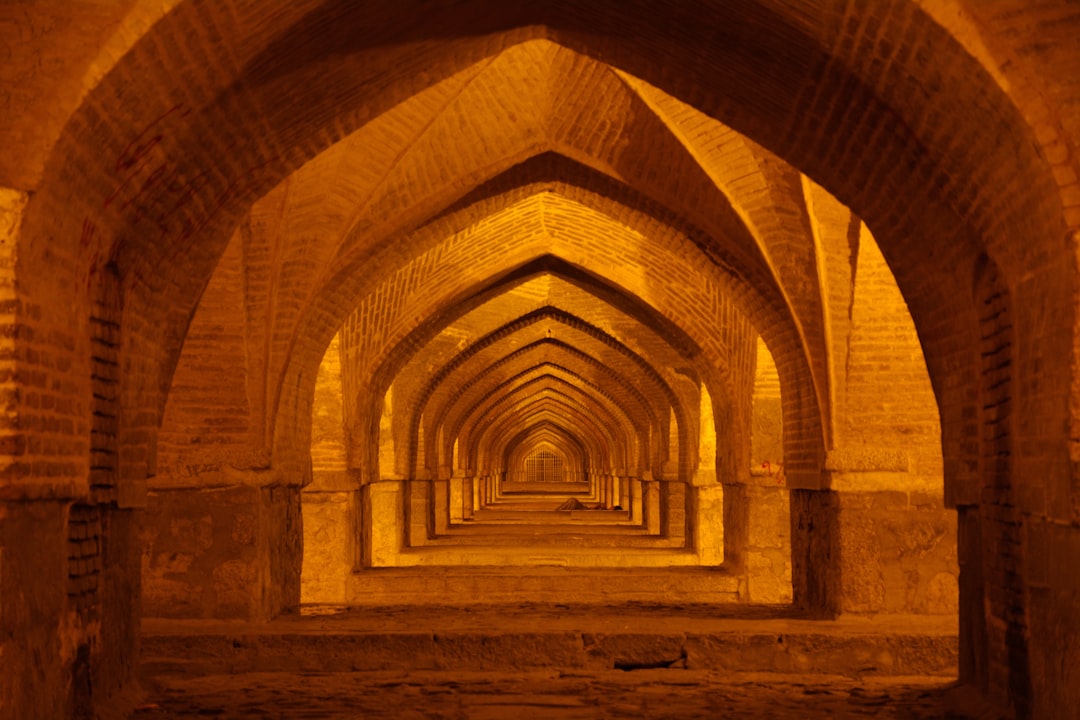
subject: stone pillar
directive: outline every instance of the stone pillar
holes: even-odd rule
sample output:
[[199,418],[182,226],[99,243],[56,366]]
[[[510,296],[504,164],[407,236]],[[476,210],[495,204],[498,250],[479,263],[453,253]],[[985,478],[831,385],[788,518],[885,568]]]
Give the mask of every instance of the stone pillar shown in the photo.
[[694,506],[693,543],[702,565],[719,566],[724,560],[725,545],[724,512],[724,487],[717,483],[694,487]]
[[1080,600],[1080,529],[1064,520],[1056,521],[1046,518],[1031,518],[1027,524],[1028,583],[1030,636],[1031,716],[1036,718],[1049,717],[1064,717],[1080,708]]
[[393,566],[406,537],[406,530],[403,523],[404,507],[403,481],[396,479],[387,479],[364,484],[361,489],[363,534],[364,567],[378,567]]
[[294,485],[266,486],[232,485],[212,488],[160,488],[150,491],[143,532],[143,602],[145,615],[163,617],[208,617],[265,620],[299,606],[302,556],[302,525],[299,487]]
[[747,482],[738,489],[740,499],[743,504],[742,517],[741,555],[747,578],[746,597],[750,602],[773,603],[784,603],[792,601],[792,559],[790,497],[783,473],[772,463],[752,467]]
[[431,509],[432,531],[435,536],[446,533],[450,522],[451,484],[452,480],[448,475],[432,481],[432,498],[433,505]]
[[677,480],[666,480],[660,482],[661,524],[663,536],[675,539],[686,538],[687,532],[687,484]]
[[427,544],[433,532],[432,502],[432,496],[434,489],[434,482],[429,480],[413,480],[404,481],[404,486],[407,491],[406,514],[407,545],[411,547],[421,547]]
[[465,481],[464,472],[460,469],[454,469],[449,480],[448,501],[448,522],[451,524],[462,522],[465,516]]
[[839,511],[840,581],[842,596],[841,612],[957,615],[958,610],[958,574],[956,550],[957,527],[955,514],[944,509],[941,498],[928,493],[882,492],[838,492],[836,496]]
[[358,472],[338,471],[314,471],[312,482],[301,491],[301,505],[303,521],[303,563],[301,581],[301,603],[346,603],[346,588],[349,575],[361,566],[361,536],[359,485]]
[[639,478],[632,478],[629,484],[630,494],[630,506],[631,520],[636,524],[640,524],[644,525],[644,497],[643,484]]
[[661,502],[659,482],[652,480],[643,483],[643,507],[645,526],[650,535],[659,535],[662,529],[661,524]]
[[957,521],[955,513],[945,508],[941,488],[934,491],[927,488],[928,482],[911,475],[907,454],[899,451],[869,450],[829,452],[826,467],[830,486],[834,492],[838,519],[840,610],[846,613],[886,613],[956,615],[958,611]]
[[478,500],[478,482],[474,475],[470,474],[463,478],[463,518],[467,520],[473,519]]
[[839,503],[836,493],[826,490],[792,489],[790,514],[793,599],[795,605],[816,617],[829,618],[837,616],[840,612]]
[[[72,716],[72,698],[61,690],[71,686],[71,667],[75,659],[69,629],[61,622],[66,614],[68,578],[67,499],[15,499],[0,501],[0,650],[4,670],[0,675],[0,709],[10,718],[59,718]],[[10,487],[3,487],[6,494],[15,494]]]
[[959,679],[963,684],[977,687],[985,697],[988,693],[989,675],[987,667],[987,621],[985,607],[986,598],[984,586],[982,528],[977,505],[958,507],[959,611],[960,656],[959,661]]
[[141,592],[141,549],[139,535],[144,509],[109,507],[102,512],[102,567],[99,585],[100,621],[99,644],[92,656],[92,688],[94,697],[100,699],[117,694],[137,680],[139,656],[139,619],[142,615]]
[[633,479],[624,474],[618,478],[619,484],[619,505],[632,517],[632,487]]

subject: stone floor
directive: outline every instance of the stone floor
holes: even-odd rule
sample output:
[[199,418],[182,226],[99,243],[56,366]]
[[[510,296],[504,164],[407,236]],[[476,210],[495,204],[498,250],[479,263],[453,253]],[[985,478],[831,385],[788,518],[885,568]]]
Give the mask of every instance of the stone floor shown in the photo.
[[401,718],[461,720],[635,718],[802,718],[884,718],[911,719],[991,717],[966,708],[940,677],[855,680],[830,676],[773,676],[685,670],[639,670],[635,671],[497,673],[481,672],[252,673],[195,677],[159,676],[148,700],[130,717],[134,720],[160,720],[197,717],[306,719],[323,718]]
[[307,608],[303,614],[278,618],[268,623],[155,619],[143,621],[143,673],[148,695],[130,718],[139,720],[203,717],[236,718],[392,718],[526,720],[533,718],[983,718],[954,686],[956,657],[955,618],[847,617],[825,622],[803,618],[782,607],[621,604],[609,606],[528,603],[455,607]]

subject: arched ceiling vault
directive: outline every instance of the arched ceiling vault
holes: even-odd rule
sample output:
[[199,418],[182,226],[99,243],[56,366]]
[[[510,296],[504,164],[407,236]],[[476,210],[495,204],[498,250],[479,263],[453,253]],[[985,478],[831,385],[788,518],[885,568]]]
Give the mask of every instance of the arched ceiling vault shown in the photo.
[[562,398],[574,406],[587,409],[589,415],[600,420],[600,426],[611,431],[605,442],[607,446],[604,454],[615,457],[623,466],[632,461],[636,465],[645,466],[649,459],[631,453],[632,449],[638,447],[647,447],[647,436],[642,436],[641,431],[622,419],[625,415],[618,406],[612,406],[590,391],[588,387],[583,388],[572,384],[565,379],[551,375],[540,375],[531,381],[502,389],[499,394],[491,396],[490,401],[477,406],[470,413],[470,423],[458,437],[463,447],[470,448],[478,431],[488,420],[512,412],[512,408],[520,408],[522,401],[545,394]]
[[472,447],[467,450],[476,458],[478,471],[496,471],[505,469],[502,465],[507,444],[521,432],[522,428],[545,422],[564,426],[569,424],[578,430],[589,451],[591,467],[599,471],[608,471],[616,465],[608,449],[615,446],[614,439],[585,409],[550,391],[545,391],[538,396],[530,398],[523,398],[513,410],[488,418],[480,425]]
[[586,393],[596,401],[600,416],[607,420],[609,426],[619,428],[628,442],[621,454],[625,457],[634,458],[643,465],[648,452],[648,426],[620,405],[608,389],[583,375],[588,370],[578,365],[579,373],[549,362],[532,366],[505,381],[504,386],[487,393],[479,400],[469,405],[462,403],[455,407],[446,420],[442,446],[430,452],[437,452],[444,458],[449,458],[453,440],[467,437],[467,432],[481,416],[490,411],[492,405],[502,400],[508,392],[520,389],[530,391],[541,383],[549,385],[557,381],[567,394],[572,394],[570,388],[580,393]]
[[[732,395],[732,384],[728,364],[738,353],[740,345],[752,340],[747,326],[739,328],[745,336],[733,335],[733,340],[720,341],[731,346],[723,355],[714,351],[706,358],[684,331],[629,292],[613,286],[554,257],[543,256],[505,275],[466,301],[441,312],[433,318],[434,322],[419,326],[403,345],[414,353],[408,363],[402,366],[395,377],[414,377],[417,371],[432,372],[440,353],[456,354],[465,339],[458,328],[473,315],[488,333],[504,321],[498,308],[515,310],[508,317],[550,305],[587,319],[594,319],[593,325],[619,329],[613,336],[646,358],[656,368],[691,367],[695,373],[714,388],[714,394],[724,399]],[[530,300],[528,306],[522,306],[520,297],[543,278],[550,278],[551,289],[541,293],[545,299]],[[705,327],[707,342],[710,335],[716,335],[720,326],[714,324]],[[445,334],[441,350],[436,350],[432,343]],[[445,325],[449,329],[436,336],[432,327]],[[368,351],[358,346],[354,353],[367,358]]]
[[[638,234],[626,235],[627,228],[574,203],[566,204],[550,194],[531,197],[482,223],[482,233],[460,233],[451,244],[428,252],[393,275],[378,273],[387,289],[373,294],[369,306],[387,309],[377,315],[381,326],[362,333],[363,341],[355,350],[356,357],[372,366],[380,361],[381,348],[398,346],[396,363],[405,363],[400,350],[410,353],[420,344],[412,339],[402,342],[414,328],[422,327],[417,318],[430,318],[433,323],[446,323],[446,311],[477,295],[482,284],[461,285],[484,272],[507,274],[507,270],[555,252],[579,267],[595,266],[610,268],[618,286],[648,292],[648,298],[672,323],[691,324],[705,342],[714,344],[707,355],[714,367],[724,367],[746,342],[747,327],[734,310],[723,312],[726,303],[720,291],[698,272],[702,265],[672,254],[666,247]],[[626,264],[630,260],[617,243],[604,235],[622,236],[642,253],[637,266]],[[393,299],[403,283],[412,303],[406,309],[396,309]],[[383,380],[376,380],[371,397],[381,397],[380,388],[388,386],[392,374],[385,372]],[[395,312],[410,324],[401,330],[386,330],[395,323]],[[507,248],[504,235],[512,226],[514,243]],[[376,317],[362,305],[356,314],[362,317]],[[433,336],[440,328],[435,326],[428,333]]]
[[[1015,226],[1053,243],[1064,226],[1056,198],[1054,181],[1034,135],[994,79],[915,4],[897,3],[875,16],[882,26],[908,28],[911,45],[876,64],[857,61],[875,47],[844,42],[845,18],[859,11],[838,0],[808,7],[770,0],[736,8],[723,3],[676,4],[659,14],[648,3],[594,2],[584,14],[574,3],[502,4],[481,0],[416,8],[407,2],[384,8],[310,0],[270,16],[243,8],[226,14],[205,3],[181,2],[148,31],[84,98],[54,145],[24,223],[19,261],[31,295],[78,299],[108,259],[114,260],[125,285],[125,351],[148,367],[125,387],[122,399],[127,417],[158,416],[195,303],[237,222],[254,202],[323,150],[412,97],[480,64],[496,65],[500,53],[529,39],[545,38],[582,56],[610,65],[725,123],[804,170],[866,218],[910,303],[938,394],[954,392],[941,382],[945,372],[972,363],[949,344],[976,326],[970,306],[970,267],[984,249],[995,254],[1018,303],[1035,316],[1051,305],[1071,307],[1072,283],[1042,242],[1010,243]],[[805,407],[824,407],[820,363],[813,356],[813,323],[791,315],[795,289],[770,299],[793,333],[790,343],[771,343],[781,368],[786,344],[799,351],[819,382],[798,386],[816,395]],[[306,352],[308,371],[330,339],[318,307],[288,342],[291,358]],[[191,28],[212,27],[227,42],[198,45],[207,74],[170,72],[192,47]],[[810,432],[798,439],[809,472],[823,443]],[[1062,336],[1042,344],[1040,352],[1068,355],[1069,338]],[[1030,400],[1057,419],[1065,409],[1041,396]],[[948,415],[965,404],[959,389],[943,403]],[[1018,177],[1028,192],[1009,192],[1010,183],[985,180]],[[974,112],[988,120],[974,129],[959,120]],[[964,128],[965,153],[954,153],[956,128]],[[286,394],[281,406],[291,414],[304,403]],[[308,327],[322,342],[298,342]],[[38,273],[45,266],[68,268],[72,272]],[[755,249],[739,270],[753,271]],[[931,82],[939,91],[928,97],[921,89]],[[728,236],[728,252],[742,246]],[[931,78],[926,68],[947,68]],[[873,158],[857,150],[873,146]]]
[[[394,407],[415,407],[428,375],[452,360],[470,344],[495,331],[509,318],[518,317],[550,307],[580,318],[589,325],[602,330],[643,358],[670,382],[675,373],[670,369],[691,366],[693,372],[708,377],[701,382],[712,383],[712,393],[725,395],[729,404],[732,391],[730,382],[720,385],[711,369],[703,363],[682,356],[658,334],[632,316],[604,302],[594,294],[558,275],[542,273],[524,281],[461,316],[436,336],[419,348],[394,379]],[[446,416],[445,420],[431,419],[428,424],[443,428],[440,455],[447,457],[467,412],[472,412],[472,394],[485,397],[493,391],[495,380],[486,372],[482,382],[478,382],[456,405],[457,411]],[[546,365],[550,372],[557,372],[570,382],[587,383],[584,377],[570,369]],[[406,413],[392,412],[396,433],[403,436],[407,432]],[[611,394],[601,387],[589,385],[591,391],[612,400]],[[519,382],[527,374],[533,378],[535,371],[524,371],[506,382]]]
[[[487,374],[499,372],[495,379],[513,376],[524,367],[532,367],[546,361],[574,367],[596,384],[603,385],[616,398],[620,407],[637,418],[637,423],[648,428],[650,435],[662,440],[666,435],[659,433],[661,426],[666,430],[668,417],[674,396],[669,387],[650,370],[585,334],[571,331],[559,333],[572,343],[547,337],[546,328],[531,323],[525,332],[518,333],[520,346],[507,354],[497,345],[491,346],[490,357],[478,357],[473,369],[464,369],[462,375],[465,390],[482,380]],[[413,430],[408,437],[415,438],[421,414],[428,411],[422,405],[413,410]],[[445,412],[437,405],[432,409],[436,415],[425,436],[429,438],[436,422],[441,425]],[[444,403],[453,403],[465,393],[445,395]],[[675,405],[679,417],[685,418],[684,410]],[[449,388],[459,387],[451,381]]]
[[[519,317],[511,323],[475,342],[432,377],[417,409],[417,417],[427,412],[427,406],[438,407],[440,403],[451,402],[460,397],[486,373],[491,371],[500,358],[528,345],[550,341],[586,354],[627,377],[627,382],[618,384],[640,389],[643,397],[654,403],[661,398],[678,413],[687,412],[673,390],[652,365],[610,335],[562,311],[546,307]],[[441,420],[429,415],[429,423]]]
[[[335,265],[336,274],[326,285],[327,297],[318,317],[340,314],[343,308],[351,309],[360,304],[369,287],[358,281],[362,271],[380,277],[406,272],[400,269],[405,259],[430,254],[441,245],[455,247],[466,241],[470,244],[507,228],[506,223],[521,224],[513,209],[524,206],[540,195],[547,199],[542,207],[534,206],[529,217],[535,226],[515,228],[517,234],[546,231],[546,227],[561,229],[560,211],[569,211],[570,206],[559,203],[558,198],[564,197],[583,207],[587,207],[635,230],[637,236],[660,236],[680,247],[676,253],[695,258],[694,262],[704,267],[712,267],[713,263],[703,248],[707,248],[706,236],[675,214],[645,200],[637,193],[612,185],[590,171],[579,171],[574,183],[585,181],[584,185],[553,181],[535,182],[538,170],[548,177],[558,173],[562,163],[550,161],[514,167],[499,183],[488,185],[420,229],[384,244],[381,251]],[[756,307],[771,307],[770,302],[759,299],[754,306],[751,298],[761,290],[740,284],[730,295],[742,305],[750,304],[755,313],[767,312]],[[712,275],[721,288],[731,289],[734,281],[730,272],[720,268]],[[785,324],[778,304],[772,317],[759,319],[758,324],[766,327]],[[629,241],[624,228],[617,228],[610,220],[606,223],[617,236]],[[596,249],[601,256],[612,252]],[[505,238],[493,238],[501,244],[505,244]],[[567,218],[567,222],[576,224],[576,220]]]
[[618,450],[623,443],[614,428],[606,427],[592,412],[591,404],[580,400],[555,388],[548,388],[534,395],[507,399],[507,404],[496,413],[479,420],[475,446],[468,448],[473,454],[471,458],[480,469],[506,470],[504,463],[509,448],[516,439],[521,439],[523,431],[535,425],[532,419],[542,412],[549,420],[548,424],[554,425],[579,438],[585,450],[589,468],[600,469],[613,467],[626,459]]
[[[760,287],[732,275],[726,262],[719,269],[705,252],[709,245],[699,231],[690,230],[699,237],[695,241],[656,224],[657,219],[593,192],[561,187],[555,193],[534,187],[525,192],[502,193],[494,200],[511,204],[498,211],[488,201],[471,204],[412,235],[396,240],[381,252],[341,267],[336,278],[325,287],[335,296],[328,307],[314,315],[321,318],[340,317],[344,309],[361,305],[365,286],[358,276],[401,278],[385,283],[380,292],[388,298],[374,300],[382,305],[395,303],[389,297],[415,297],[422,275],[411,265],[402,266],[404,257],[417,257],[417,267],[429,266],[438,258],[437,272],[449,274],[455,251],[470,268],[497,259],[499,267],[509,265],[528,248],[528,241],[540,242],[547,248],[571,242],[581,248],[576,252],[577,264],[584,266],[634,262],[641,266],[621,285],[628,287],[656,285],[676,277],[682,285],[706,269],[717,293],[726,297],[720,304],[734,303],[749,314],[781,356],[788,354],[802,359],[784,366],[809,368],[806,353],[791,318],[780,301],[761,298]],[[465,231],[458,231],[448,240],[445,231],[464,223],[475,223]],[[424,288],[444,288],[446,282],[424,280]],[[715,308],[718,300],[712,299],[697,306],[699,316],[706,307]],[[506,248],[505,232],[514,232],[514,248]],[[371,333],[369,343],[386,343],[379,332]],[[693,310],[667,314],[675,318],[693,317]],[[686,261],[673,258],[670,250],[678,246]],[[669,264],[673,262],[690,262],[684,272]],[[702,320],[695,332],[700,333],[714,322]],[[627,257],[621,249],[627,246],[641,248]],[[814,387],[808,371],[804,370],[806,387]],[[458,280],[469,275],[456,269],[452,273]],[[568,205],[559,199],[566,192],[572,200]],[[627,237],[627,224],[638,231]],[[317,344],[328,341],[328,337],[311,339]],[[489,252],[498,252],[498,258],[486,257]],[[378,357],[377,353],[365,352],[364,357]],[[667,213],[667,218],[677,223],[676,216]],[[584,208],[594,208],[602,214],[591,213]],[[332,334],[333,327],[318,332]],[[722,350],[710,358],[724,357]],[[495,250],[484,250],[487,241]],[[423,251],[413,243],[424,242]],[[318,353],[302,352],[303,358]],[[296,347],[304,347],[302,337]],[[686,292],[680,287],[674,294]]]
[[585,481],[585,473],[589,472],[588,457],[579,439],[573,434],[565,429],[550,423],[542,423],[525,429],[516,437],[510,439],[504,452],[504,465],[508,472],[516,468],[523,468],[528,457],[534,453],[545,451],[552,452],[561,457],[569,481],[580,482]]

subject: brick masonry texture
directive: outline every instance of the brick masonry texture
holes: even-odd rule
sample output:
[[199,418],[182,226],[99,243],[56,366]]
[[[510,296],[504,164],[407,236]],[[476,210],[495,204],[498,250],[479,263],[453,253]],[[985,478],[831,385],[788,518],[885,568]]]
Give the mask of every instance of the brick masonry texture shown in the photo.
[[[802,613],[958,615],[961,682],[1006,715],[1067,718],[1080,705],[1077,565],[1080,558],[1080,343],[1077,248],[1080,233],[1080,11],[1070,0],[822,0],[555,2],[231,3],[102,1],[89,4],[17,3],[0,9],[0,653],[13,672],[0,688],[0,715],[81,718],[131,684],[138,658],[138,614],[259,620],[296,609],[301,597],[346,598],[372,563],[472,566],[497,558],[521,565],[707,566],[738,603],[790,602]],[[514,488],[506,481],[542,452],[557,455],[581,482]],[[604,510],[556,510],[568,497]]]

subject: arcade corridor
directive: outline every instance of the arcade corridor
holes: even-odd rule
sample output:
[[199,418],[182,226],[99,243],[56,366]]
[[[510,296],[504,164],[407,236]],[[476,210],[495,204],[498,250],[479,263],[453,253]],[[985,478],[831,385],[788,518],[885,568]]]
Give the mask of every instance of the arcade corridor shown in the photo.
[[3,316],[0,547],[0,717],[514,717],[1080,717],[1080,402],[1076,320],[1080,213],[1080,6],[1070,0],[823,0],[512,2],[17,0],[0,6],[0,262]]

